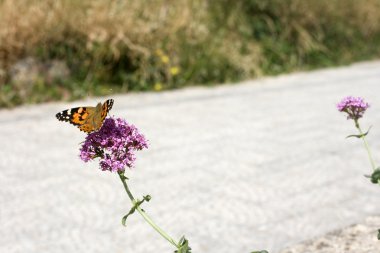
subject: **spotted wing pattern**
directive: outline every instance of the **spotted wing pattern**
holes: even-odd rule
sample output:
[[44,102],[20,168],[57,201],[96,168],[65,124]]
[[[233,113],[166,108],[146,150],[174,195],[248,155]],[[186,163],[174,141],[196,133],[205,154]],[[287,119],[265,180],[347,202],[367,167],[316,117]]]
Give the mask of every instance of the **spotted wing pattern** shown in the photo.
[[114,101],[113,99],[109,99],[105,101],[102,106],[101,115],[101,122],[103,122],[108,113],[111,109],[113,105]]
[[113,99],[109,99],[102,104],[100,103],[95,107],[78,107],[65,110],[56,114],[57,119],[61,121],[65,121],[78,127],[82,131],[89,133],[98,130],[102,125],[108,113],[112,107],[113,103]]

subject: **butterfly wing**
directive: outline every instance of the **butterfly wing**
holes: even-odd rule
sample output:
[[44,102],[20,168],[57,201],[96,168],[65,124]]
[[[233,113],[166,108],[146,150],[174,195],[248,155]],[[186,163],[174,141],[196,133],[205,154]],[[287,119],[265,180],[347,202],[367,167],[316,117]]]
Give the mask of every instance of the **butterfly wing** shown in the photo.
[[90,133],[96,130],[97,130],[93,124],[87,123],[85,123],[77,127],[82,131],[83,131],[87,133]]
[[92,118],[88,120],[94,128],[92,131],[96,131],[100,129],[102,126],[104,122],[105,118],[112,107],[113,103],[113,99],[108,99],[110,100],[106,100],[103,104],[100,103],[96,106],[95,111],[93,117],[90,117]]
[[113,105],[114,101],[113,99],[109,99],[105,101],[102,106],[101,117],[101,122],[103,123],[104,120],[108,113],[111,109]]
[[111,109],[113,105],[114,99],[107,99],[101,106],[100,102],[96,107],[78,107],[65,110],[56,114],[57,119],[61,121],[65,121],[78,127],[82,131],[87,132],[85,133],[90,133],[96,130],[100,129],[108,113]]
[[95,111],[95,107],[75,107],[77,108],[73,108],[66,110],[65,110],[56,114],[56,118],[61,121],[69,122],[71,124],[77,126],[83,131],[88,132],[92,130],[92,127],[88,127],[86,126],[88,121],[93,115]]

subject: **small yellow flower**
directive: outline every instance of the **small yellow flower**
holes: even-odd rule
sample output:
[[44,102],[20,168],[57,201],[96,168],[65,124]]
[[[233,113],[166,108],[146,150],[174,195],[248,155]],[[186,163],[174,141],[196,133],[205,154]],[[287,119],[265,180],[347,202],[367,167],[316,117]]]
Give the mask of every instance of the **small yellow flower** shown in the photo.
[[163,55],[163,51],[161,49],[157,49],[155,52],[157,56],[162,56]]
[[169,57],[166,55],[162,55],[161,58],[162,63],[167,64],[169,61]]
[[171,75],[175,76],[176,75],[180,72],[180,71],[179,67],[178,67],[174,66],[176,67],[171,67],[170,70]]
[[163,86],[162,83],[158,82],[154,84],[154,89],[155,91],[159,91],[162,90]]

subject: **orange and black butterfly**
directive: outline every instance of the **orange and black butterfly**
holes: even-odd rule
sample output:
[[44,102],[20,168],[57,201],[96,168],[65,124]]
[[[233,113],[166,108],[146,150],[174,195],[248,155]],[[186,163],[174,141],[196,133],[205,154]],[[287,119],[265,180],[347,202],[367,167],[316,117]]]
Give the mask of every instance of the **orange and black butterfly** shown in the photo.
[[113,99],[109,99],[102,103],[98,103],[95,108],[90,106],[88,107],[78,107],[65,110],[56,114],[57,119],[61,121],[65,121],[78,127],[82,131],[89,133],[96,131],[100,129],[108,113],[111,109],[113,105],[114,101]]

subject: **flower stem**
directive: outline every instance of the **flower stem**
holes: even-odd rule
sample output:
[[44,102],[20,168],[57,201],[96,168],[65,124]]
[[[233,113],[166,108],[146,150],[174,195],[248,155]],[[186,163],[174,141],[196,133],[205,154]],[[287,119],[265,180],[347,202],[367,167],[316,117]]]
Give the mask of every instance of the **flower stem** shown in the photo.
[[145,211],[141,209],[139,205],[137,205],[137,201],[136,200],[129,189],[129,188],[126,181],[127,178],[125,177],[123,172],[118,172],[119,176],[128,195],[133,205],[136,206],[136,209],[145,220],[147,222],[163,237],[169,242],[177,248],[179,248],[179,246],[175,241],[174,239],[173,239],[164,231],[157,225],[154,222],[145,212]]
[[355,125],[359,132],[363,141],[368,154],[371,165],[374,171],[375,169],[376,171],[376,166],[374,160],[373,160],[371,152],[368,144],[365,138],[365,136],[363,132],[360,127],[358,120],[355,120]]

